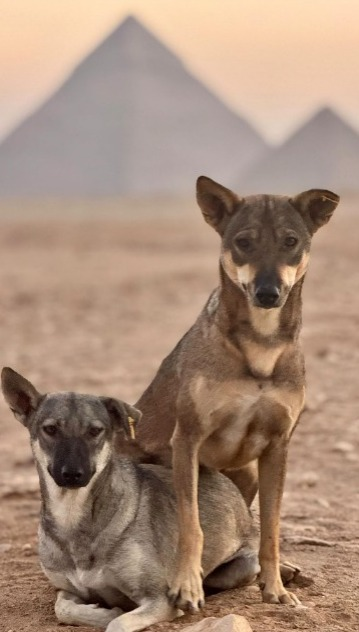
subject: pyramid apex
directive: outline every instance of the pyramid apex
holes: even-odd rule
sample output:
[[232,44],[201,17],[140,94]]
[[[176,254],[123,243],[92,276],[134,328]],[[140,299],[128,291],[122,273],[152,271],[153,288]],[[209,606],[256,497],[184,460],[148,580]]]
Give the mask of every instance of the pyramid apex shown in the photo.
[[[133,14],[129,14],[113,29],[112,36],[120,35],[123,37],[130,38],[138,36],[141,37],[149,36],[153,39],[157,39],[151,30],[139,19]],[[111,33],[107,36],[111,38]]]
[[328,106],[324,106],[318,110],[306,121],[297,130],[284,144],[285,145],[292,141],[291,139],[299,136],[306,130],[311,130],[312,134],[314,129],[316,133],[323,133],[324,128],[329,133],[349,133],[353,136],[358,137],[358,131],[350,123],[345,116]]
[[323,118],[332,119],[340,119],[342,118],[332,107],[328,106],[323,106],[316,111],[312,117],[314,120],[314,118],[318,118],[325,119]]
[[332,107],[328,105],[325,105],[317,109],[317,114],[324,114],[337,115],[335,111]]
[[127,28],[140,28],[146,30],[148,30],[144,26],[142,22],[135,16],[133,14],[129,14],[121,21],[118,27],[122,29]]
[[307,125],[311,125],[313,123],[317,124],[319,122],[332,126],[341,124],[347,128],[351,128],[353,133],[356,134],[359,132],[351,125],[346,116],[332,107],[328,106],[323,106],[313,113],[302,126],[304,129]]

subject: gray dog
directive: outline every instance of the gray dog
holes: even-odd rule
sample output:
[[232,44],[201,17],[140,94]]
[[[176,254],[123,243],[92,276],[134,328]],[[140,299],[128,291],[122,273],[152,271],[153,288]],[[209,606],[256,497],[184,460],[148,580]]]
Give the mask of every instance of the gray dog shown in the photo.
[[[171,605],[166,596],[174,557],[178,544],[177,521],[171,471],[162,465],[140,463],[119,451],[118,445],[120,438],[133,434],[133,428],[141,413],[126,403],[110,398],[64,392],[41,395],[30,382],[9,367],[2,370],[2,389],[6,400],[16,418],[28,428],[33,452],[39,475],[42,500],[41,518],[39,530],[39,555],[44,572],[58,591],[55,612],[60,622],[71,625],[88,625],[104,628],[109,632],[135,632],[155,623],[180,616],[182,612]],[[200,473],[199,500],[201,523],[205,536],[202,563],[206,586],[215,589],[230,588],[252,582],[259,571],[252,520],[242,496],[230,480],[217,472],[204,469]]]

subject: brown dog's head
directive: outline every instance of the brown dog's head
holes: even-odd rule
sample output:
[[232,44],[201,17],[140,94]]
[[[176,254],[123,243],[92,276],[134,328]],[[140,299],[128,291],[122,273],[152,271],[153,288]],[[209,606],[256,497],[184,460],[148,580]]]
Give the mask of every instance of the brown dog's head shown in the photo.
[[293,285],[303,277],[307,268],[312,235],[329,220],[339,202],[339,196],[329,191],[313,189],[292,197],[273,195],[258,195],[241,198],[232,191],[202,175],[197,181],[197,200],[205,219],[220,235],[222,239],[221,263],[226,273],[236,286],[240,288],[253,306],[268,309],[280,307],[284,304]]

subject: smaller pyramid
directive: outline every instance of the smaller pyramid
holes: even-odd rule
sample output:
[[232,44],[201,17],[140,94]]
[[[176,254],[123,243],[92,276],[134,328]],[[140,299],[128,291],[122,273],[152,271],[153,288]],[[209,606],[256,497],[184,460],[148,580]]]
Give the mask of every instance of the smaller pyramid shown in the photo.
[[[239,177],[242,193],[253,193],[260,192],[289,194],[312,188],[325,188],[336,192],[359,191],[359,134],[344,120],[330,108],[326,107],[320,110],[307,122],[302,126],[280,146],[267,151],[263,157]],[[238,179],[235,187],[238,189]]]

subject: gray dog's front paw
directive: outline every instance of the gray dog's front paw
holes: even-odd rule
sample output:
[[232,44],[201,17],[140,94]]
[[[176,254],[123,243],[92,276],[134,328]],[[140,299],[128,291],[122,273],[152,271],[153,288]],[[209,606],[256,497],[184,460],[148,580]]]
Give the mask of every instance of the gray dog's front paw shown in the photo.
[[115,619],[119,617],[123,612],[120,608],[107,609],[99,607],[96,605],[91,606],[95,609],[95,616],[93,624],[101,628],[106,629],[109,624]]

